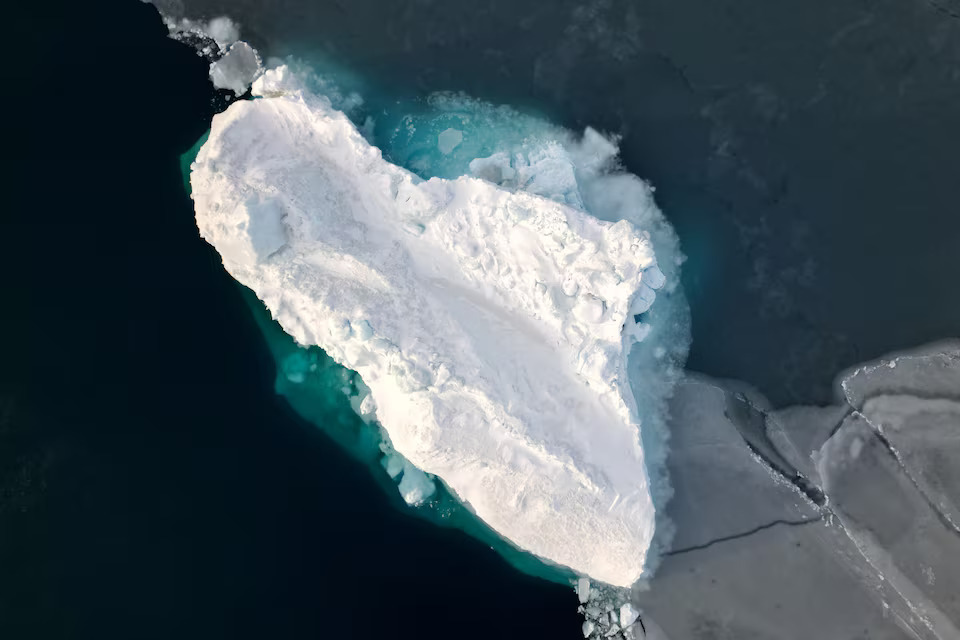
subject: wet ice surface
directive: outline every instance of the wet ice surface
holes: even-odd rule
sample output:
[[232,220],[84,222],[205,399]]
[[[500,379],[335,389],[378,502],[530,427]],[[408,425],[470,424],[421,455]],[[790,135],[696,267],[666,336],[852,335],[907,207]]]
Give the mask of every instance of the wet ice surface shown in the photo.
[[[771,412],[760,396],[747,393],[739,385],[692,377],[679,387],[673,400],[671,453],[668,462],[676,493],[666,511],[678,527],[673,546],[649,585],[636,585],[631,593],[596,593],[600,609],[628,600],[638,609],[650,637],[704,639],[909,638],[960,639],[960,530],[956,527],[960,489],[960,341],[933,345],[862,367],[840,378],[843,402],[831,407],[792,407]],[[589,637],[607,637],[591,627]]]

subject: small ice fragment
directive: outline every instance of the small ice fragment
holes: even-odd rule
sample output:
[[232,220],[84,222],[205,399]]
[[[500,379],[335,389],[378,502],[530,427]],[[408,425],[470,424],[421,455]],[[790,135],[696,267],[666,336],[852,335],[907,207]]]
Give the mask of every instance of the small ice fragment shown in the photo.
[[644,280],[637,289],[636,293],[631,306],[631,313],[636,314],[641,314],[647,312],[651,307],[655,301],[656,295],[652,287]]
[[653,289],[660,289],[664,285],[666,280],[664,275],[657,265],[654,265],[644,270],[642,277],[643,282]]
[[581,576],[578,581],[576,590],[578,595],[579,602],[582,604],[588,602],[590,595],[590,579]]
[[404,468],[403,459],[399,456],[395,454],[389,454],[381,461],[386,471],[391,478],[395,479],[403,472]]
[[230,90],[237,96],[243,95],[261,72],[262,68],[258,53],[246,42],[239,41],[231,45],[224,56],[210,65],[209,75],[215,87]]
[[588,637],[592,634],[595,629],[595,624],[591,621],[587,620],[582,623],[582,633],[584,638]]
[[398,486],[398,488],[403,498],[409,505],[414,506],[420,504],[429,498],[436,490],[434,483],[424,472],[418,469],[408,462],[405,461],[403,467],[403,475]]
[[456,147],[460,145],[463,140],[463,135],[462,131],[453,128],[449,128],[438,134],[438,147],[441,153],[446,155],[452,152]]
[[635,607],[630,603],[623,604],[620,609],[619,616],[620,626],[625,629],[630,627],[639,617],[639,613]]
[[366,418],[376,412],[376,404],[371,394],[368,393],[361,402],[359,409],[360,416]]

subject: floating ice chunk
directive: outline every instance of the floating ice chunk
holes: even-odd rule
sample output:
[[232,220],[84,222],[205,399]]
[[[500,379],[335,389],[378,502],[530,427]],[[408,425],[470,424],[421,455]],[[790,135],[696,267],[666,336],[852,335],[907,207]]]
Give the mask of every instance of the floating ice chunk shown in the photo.
[[[212,130],[193,167],[191,179],[200,233],[220,251],[227,271],[258,294],[282,326],[302,344],[317,344],[337,361],[358,372],[371,389],[379,419],[396,450],[420,470],[437,475],[490,526],[519,547],[599,580],[626,587],[643,572],[654,526],[654,512],[639,431],[638,407],[626,373],[627,351],[639,337],[630,309],[639,290],[653,292],[642,275],[657,263],[649,236],[630,222],[605,223],[579,210],[526,193],[506,190],[476,178],[422,180],[383,159],[347,119],[280,70],[266,72],[253,86],[259,100],[238,102],[214,118]],[[559,187],[579,201],[570,158],[545,153],[541,172],[528,163],[520,179],[554,193]],[[576,282],[576,298],[564,295],[563,282]],[[411,498],[422,484],[411,474]],[[252,218],[264,211],[265,226]]]
[[403,473],[405,467],[403,457],[396,454],[387,454],[381,461],[384,468],[390,477],[395,480]]
[[658,266],[654,265],[644,271],[643,278],[644,283],[652,289],[660,289],[665,284],[666,279],[663,273]]
[[231,45],[224,56],[210,65],[209,75],[215,87],[232,91],[238,96],[243,95],[262,71],[262,65],[258,54],[250,45],[241,41]]
[[576,591],[577,591],[578,597],[580,603],[586,603],[590,597],[590,579],[583,577],[578,579]]
[[456,147],[460,145],[463,140],[463,132],[453,128],[448,128],[440,133],[438,136],[438,149],[445,155],[451,153]]
[[436,488],[432,480],[422,471],[418,469],[408,462],[404,460],[403,475],[399,483],[398,488],[402,497],[409,505],[414,506],[422,503],[435,493]]
[[376,404],[372,397],[369,393],[364,396],[360,404],[358,414],[366,420],[375,414],[376,408]]
[[477,177],[491,182],[498,185],[514,181],[516,174],[516,170],[512,167],[508,154],[500,152],[491,156],[484,158],[478,158],[471,161],[469,167],[472,174]]
[[619,622],[621,627],[625,629],[628,628],[636,622],[639,617],[639,611],[629,602],[621,605],[619,612]]

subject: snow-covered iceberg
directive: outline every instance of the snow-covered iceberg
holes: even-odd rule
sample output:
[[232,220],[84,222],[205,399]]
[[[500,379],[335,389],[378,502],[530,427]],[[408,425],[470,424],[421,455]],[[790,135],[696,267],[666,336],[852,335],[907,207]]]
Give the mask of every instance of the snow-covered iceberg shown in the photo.
[[664,280],[648,234],[627,221],[603,222],[574,207],[472,177],[424,180],[382,158],[347,118],[282,67],[268,72],[254,84],[255,100],[237,102],[216,118],[192,168],[191,181],[199,231],[218,251],[228,272],[255,292],[286,331],[303,344],[317,344],[339,362],[358,372],[371,391],[377,415],[397,451],[420,469],[439,477],[491,527],[524,550],[602,581],[627,587],[643,573],[656,517],[640,434],[639,413],[626,373],[629,350],[650,328],[642,322]]

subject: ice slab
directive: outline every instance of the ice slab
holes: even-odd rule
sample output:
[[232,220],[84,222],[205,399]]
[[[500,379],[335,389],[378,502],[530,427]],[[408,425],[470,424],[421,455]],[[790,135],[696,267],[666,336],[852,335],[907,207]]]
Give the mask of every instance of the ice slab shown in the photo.
[[214,86],[218,88],[232,90],[237,97],[245,94],[253,82],[263,70],[258,53],[246,42],[239,41],[232,44],[221,58],[211,63],[209,74]]
[[607,223],[563,204],[473,178],[422,180],[381,158],[343,114],[302,88],[282,69],[268,72],[255,85],[256,100],[236,103],[214,119],[212,130],[193,167],[191,179],[200,233],[218,249],[228,272],[256,292],[286,331],[303,344],[319,344],[331,357],[359,373],[371,389],[379,418],[397,451],[421,470],[440,476],[489,525],[524,550],[611,584],[630,585],[643,571],[655,523],[634,395],[626,375],[627,353],[648,331],[635,317],[638,303],[648,309],[664,279],[648,236],[629,222]]
[[462,131],[452,128],[448,128],[440,133],[438,136],[438,149],[445,155],[450,153],[463,142],[463,135]]

